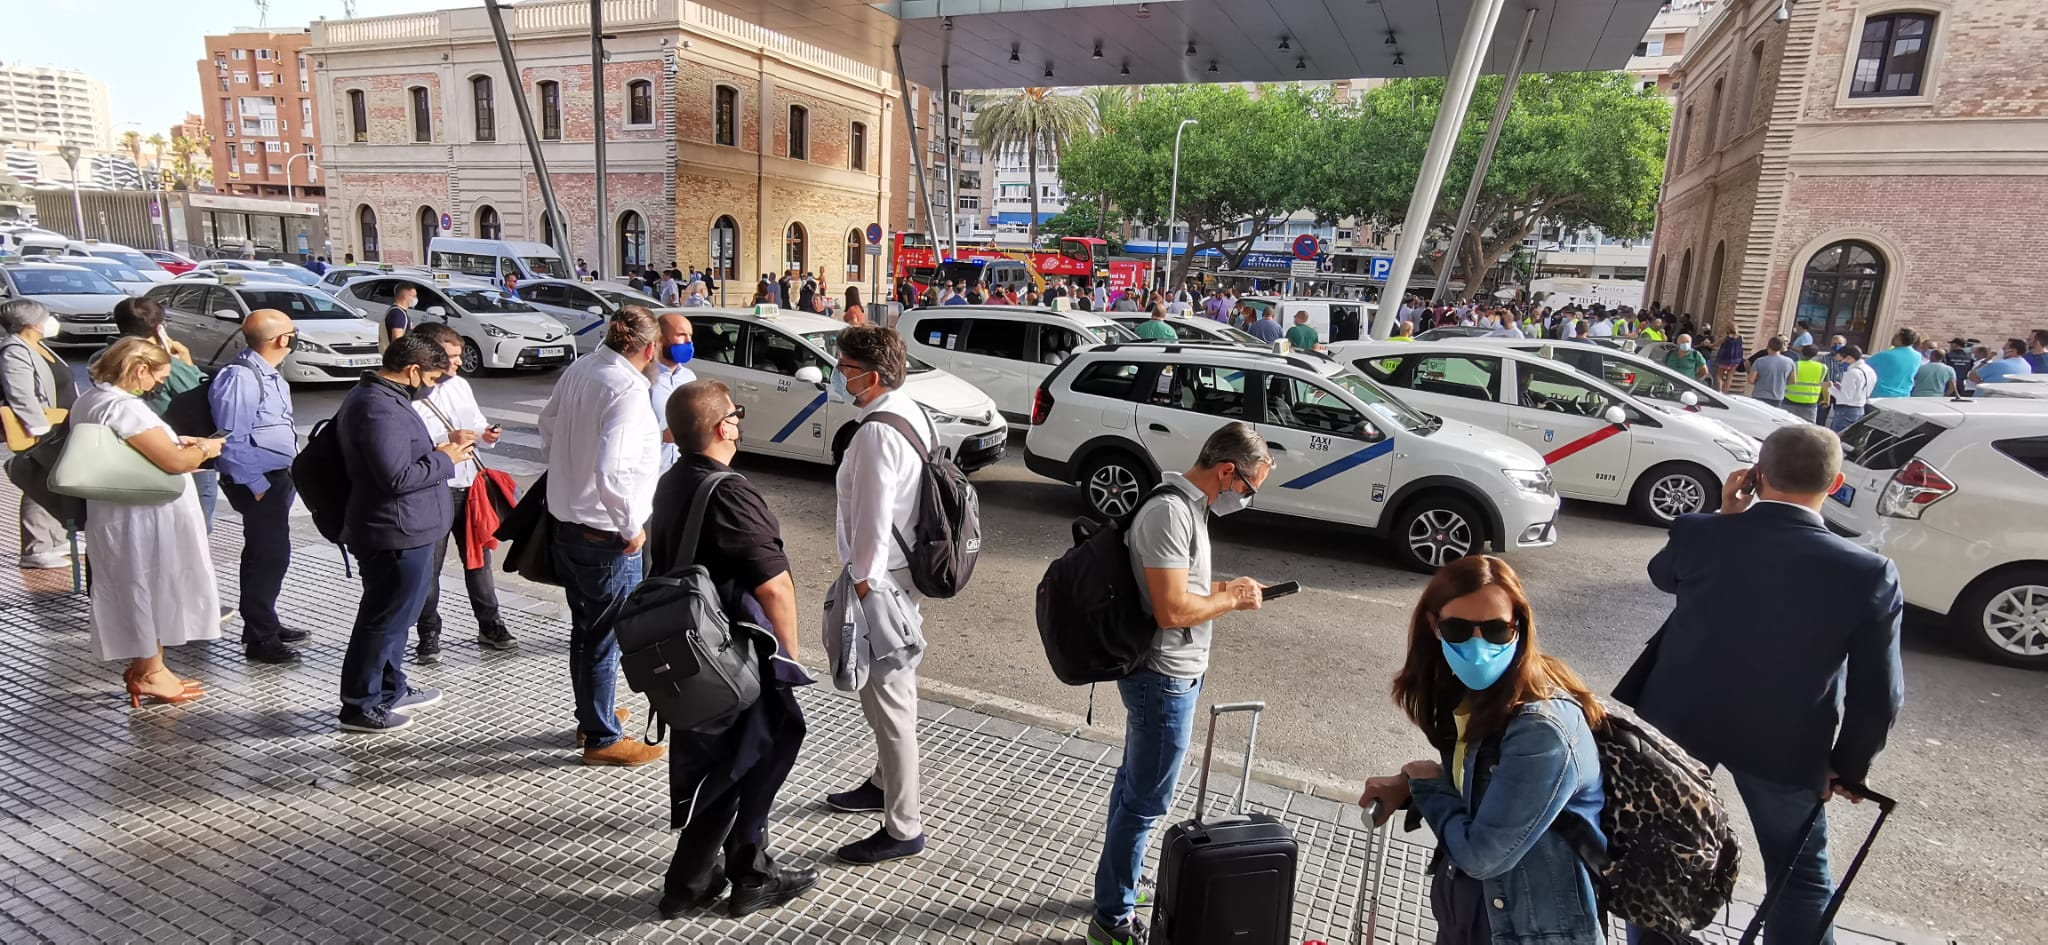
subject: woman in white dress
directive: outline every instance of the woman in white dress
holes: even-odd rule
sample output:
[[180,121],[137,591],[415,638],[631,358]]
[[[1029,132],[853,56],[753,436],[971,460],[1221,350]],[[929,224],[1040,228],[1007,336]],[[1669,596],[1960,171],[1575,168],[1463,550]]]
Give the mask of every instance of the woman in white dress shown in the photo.
[[189,702],[205,694],[198,681],[182,679],[165,667],[161,647],[220,637],[218,598],[204,519],[189,474],[207,460],[218,456],[223,440],[180,437],[140,397],[167,380],[171,369],[166,350],[144,338],[121,338],[94,362],[88,375],[95,385],[76,401],[70,422],[105,425],[164,472],[184,476],[184,493],[166,504],[146,505],[88,502],[86,530],[92,553],[92,636],[100,660],[130,660],[124,677],[131,702]]

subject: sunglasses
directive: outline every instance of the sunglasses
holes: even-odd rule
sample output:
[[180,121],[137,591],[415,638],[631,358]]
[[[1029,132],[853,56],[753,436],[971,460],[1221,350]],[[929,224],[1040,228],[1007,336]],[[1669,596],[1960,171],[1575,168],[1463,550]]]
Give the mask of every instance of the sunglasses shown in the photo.
[[1517,625],[1511,620],[1495,619],[1474,622],[1460,618],[1442,617],[1437,620],[1437,629],[1442,640],[1452,644],[1464,643],[1477,634],[1487,642],[1496,645],[1504,645],[1513,641],[1517,633]]
[[735,405],[734,409],[721,418],[721,423],[727,420],[744,420],[746,413],[746,409],[744,405]]

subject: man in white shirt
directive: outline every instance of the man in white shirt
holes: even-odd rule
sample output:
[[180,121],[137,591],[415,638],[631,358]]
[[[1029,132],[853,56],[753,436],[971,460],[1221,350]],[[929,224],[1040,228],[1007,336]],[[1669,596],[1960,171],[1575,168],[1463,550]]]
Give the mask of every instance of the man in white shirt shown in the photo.
[[611,611],[642,580],[641,550],[658,477],[662,434],[649,408],[650,386],[646,373],[655,360],[661,329],[647,308],[627,305],[609,322],[603,346],[572,364],[560,377],[538,423],[548,467],[546,497],[549,512],[556,521],[551,563],[563,584],[571,616],[569,661],[585,765],[641,765],[661,759],[665,750],[623,735],[614,706],[619,657]]
[[[903,341],[893,330],[877,326],[855,326],[840,332],[832,387],[835,395],[858,406],[862,422],[846,448],[836,479],[837,504],[835,528],[839,558],[851,571],[857,593],[865,599],[873,581],[888,581],[905,590],[914,605],[922,601],[908,573],[905,553],[895,534],[910,532],[922,481],[920,450],[934,447],[936,432],[920,405],[898,390],[906,377],[907,356]],[[884,677],[877,673],[859,692],[862,710],[877,743],[877,764],[872,777],[853,790],[827,795],[828,805],[843,812],[884,811],[884,828],[836,851],[843,861],[865,865],[917,855],[926,845],[919,803],[919,761],[916,731],[918,697],[914,670],[901,670]],[[899,415],[923,437],[915,446],[900,430],[866,419],[883,412]]]
[[1616,334],[1613,320],[1604,314],[1590,322],[1590,336],[1595,337],[1612,337]]
[[1829,428],[1839,433],[1862,417],[1877,383],[1876,373],[1864,360],[1863,352],[1857,345],[1846,345],[1837,352],[1837,357],[1846,364],[1839,377],[1829,385],[1832,408],[1829,415]]
[[664,473],[678,461],[681,453],[668,426],[667,405],[675,391],[697,378],[693,370],[685,366],[693,357],[692,325],[684,315],[667,312],[659,317],[661,337],[655,361],[648,368],[651,405],[661,433],[660,472]]
[[[445,378],[432,388],[427,398],[411,404],[437,445],[456,439],[471,439],[481,447],[494,447],[503,431],[486,420],[467,381],[460,376],[463,339],[454,329],[441,322],[426,322],[414,331],[448,351],[451,366]],[[453,512],[451,533],[438,539],[431,563],[437,576],[440,571],[452,536],[458,560],[462,560],[467,595],[478,624],[478,645],[484,649],[507,650],[519,645],[502,620],[494,583],[489,549],[483,549],[480,567],[468,568],[465,554],[469,533],[466,511],[469,490],[478,478],[479,461],[472,459],[455,465],[454,475],[448,481]],[[419,641],[415,650],[415,661],[425,666],[440,662],[442,621],[438,609],[440,594],[438,578],[428,583],[426,599],[416,624]]]

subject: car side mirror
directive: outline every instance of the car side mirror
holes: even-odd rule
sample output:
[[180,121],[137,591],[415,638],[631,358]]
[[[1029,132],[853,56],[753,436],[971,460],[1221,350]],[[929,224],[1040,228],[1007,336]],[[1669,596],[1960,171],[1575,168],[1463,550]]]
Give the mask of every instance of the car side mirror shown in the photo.
[[1615,426],[1622,427],[1627,426],[1627,414],[1621,406],[1609,406],[1603,414],[1605,421]]
[[226,320],[235,320],[239,321],[242,317],[239,313],[233,310],[225,309],[218,309],[213,312],[214,318]]
[[429,314],[438,317],[443,318],[447,318],[447,312],[445,308],[437,305],[428,307],[424,311]]
[[1376,442],[1384,437],[1370,422],[1361,421],[1358,425],[1355,432],[1362,439],[1367,442]]
[[589,314],[601,316],[604,315],[604,310],[601,306],[595,305],[591,305],[584,308]]
[[803,366],[796,371],[794,378],[798,383],[822,384],[824,380],[824,373],[817,366]]
[[1689,409],[1696,407],[1699,403],[1699,399],[1696,393],[1689,391],[1681,392],[1679,399],[1680,404]]

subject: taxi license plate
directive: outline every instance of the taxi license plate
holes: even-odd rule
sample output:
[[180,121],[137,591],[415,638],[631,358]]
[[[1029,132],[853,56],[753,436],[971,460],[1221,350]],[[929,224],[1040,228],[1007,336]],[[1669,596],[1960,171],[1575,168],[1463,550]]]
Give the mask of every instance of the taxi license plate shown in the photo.
[[379,366],[381,362],[380,358],[375,356],[364,356],[360,357],[351,357],[343,359],[343,366],[350,368],[370,368]]
[[556,346],[554,347],[542,347],[537,350],[537,357],[546,358],[559,357],[564,355],[566,351],[566,347]]
[[1845,506],[1852,506],[1855,494],[1855,487],[1846,483],[1829,494],[1829,498]]
[[991,448],[1003,444],[1006,440],[1006,431],[1001,431],[970,440],[965,447],[970,450],[979,450]]
[[111,324],[67,324],[62,326],[62,333],[86,335],[113,335],[118,333],[118,327]]

